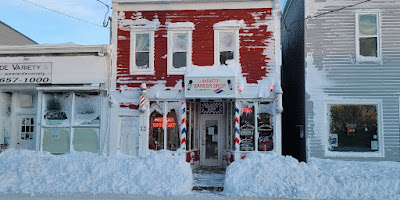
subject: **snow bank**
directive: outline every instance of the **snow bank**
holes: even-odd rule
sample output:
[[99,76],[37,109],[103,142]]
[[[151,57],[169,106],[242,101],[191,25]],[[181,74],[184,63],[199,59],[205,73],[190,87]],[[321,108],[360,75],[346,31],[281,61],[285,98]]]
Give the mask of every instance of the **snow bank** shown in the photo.
[[57,156],[44,152],[36,152],[24,150],[18,150],[8,149],[0,155],[0,193],[46,194],[69,193],[112,194],[166,195],[187,194],[191,192],[193,179],[190,166],[185,160],[183,156],[173,156],[168,152],[151,152],[148,156],[140,157],[121,155],[113,157],[105,157],[89,153],[73,153]]
[[291,157],[278,156],[274,154],[265,154],[257,153],[242,160],[236,161],[228,167],[226,174],[224,191],[226,195],[235,196],[273,197],[282,198],[319,199],[400,199],[400,163],[390,162],[367,162],[345,161],[339,161],[316,159],[311,159],[309,163],[299,162],[295,159]]

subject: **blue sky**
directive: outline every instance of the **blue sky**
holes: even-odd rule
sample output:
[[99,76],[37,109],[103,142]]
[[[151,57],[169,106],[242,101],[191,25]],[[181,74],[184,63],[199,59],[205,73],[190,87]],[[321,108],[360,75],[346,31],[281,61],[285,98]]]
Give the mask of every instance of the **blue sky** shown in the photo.
[[[33,40],[40,44],[47,43],[57,44],[62,43],[91,44],[109,44],[109,28],[100,27],[103,22],[107,7],[95,0],[8,0],[1,0],[0,13],[0,20],[29,37]],[[97,26],[50,11],[26,2],[28,1],[66,14],[98,25]],[[111,0],[101,0],[105,3],[111,7]],[[285,0],[280,0],[282,5]],[[108,15],[111,15],[111,9]]]
[[[39,7],[21,0],[2,0],[0,8],[0,20],[29,37],[40,44],[47,43],[68,43],[70,42],[78,44],[109,44],[109,28],[101,27],[103,23],[104,17],[107,11],[107,7],[95,0],[25,0],[66,14],[99,25],[97,26],[74,19]],[[111,6],[111,0],[101,0],[105,3]],[[108,15],[111,15],[111,9]]]

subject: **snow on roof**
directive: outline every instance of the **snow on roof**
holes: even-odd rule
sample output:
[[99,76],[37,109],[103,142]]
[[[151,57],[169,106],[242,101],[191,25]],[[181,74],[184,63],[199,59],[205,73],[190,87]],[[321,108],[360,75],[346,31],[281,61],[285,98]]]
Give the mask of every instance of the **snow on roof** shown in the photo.
[[0,54],[30,54],[53,53],[80,53],[103,52],[107,52],[110,47],[109,46],[111,45],[102,44],[104,45],[80,45],[73,43],[51,44],[46,43],[46,44],[27,45],[23,46],[0,46]]
[[210,3],[227,2],[244,2],[263,1],[267,1],[265,0],[112,0],[112,3],[130,3],[134,4],[153,3]]

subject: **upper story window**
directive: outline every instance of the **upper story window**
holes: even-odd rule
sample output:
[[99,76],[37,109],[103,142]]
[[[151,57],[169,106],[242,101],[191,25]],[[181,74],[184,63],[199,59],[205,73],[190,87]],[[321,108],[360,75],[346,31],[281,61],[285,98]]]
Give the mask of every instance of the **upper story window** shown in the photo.
[[176,23],[167,23],[168,31],[168,74],[183,74],[186,69],[186,67],[192,64],[192,31],[194,27],[193,23],[189,22],[180,22]]
[[130,44],[130,74],[136,74],[141,75],[139,74],[149,75],[154,74],[154,32],[156,28],[159,23],[158,21],[149,21],[144,19],[140,19],[135,21],[130,27],[130,31],[131,31],[130,35],[131,39]]
[[217,65],[227,65],[227,60],[233,60],[239,64],[239,31],[240,27],[243,22],[235,20],[225,21],[214,24],[214,62]]
[[380,26],[380,14],[377,12],[356,12],[356,41],[357,61],[374,61],[376,62],[381,60],[381,49]]
[[131,74],[150,74],[154,73],[154,33],[155,32],[152,31],[148,32],[131,32],[131,64],[130,68],[131,70]]

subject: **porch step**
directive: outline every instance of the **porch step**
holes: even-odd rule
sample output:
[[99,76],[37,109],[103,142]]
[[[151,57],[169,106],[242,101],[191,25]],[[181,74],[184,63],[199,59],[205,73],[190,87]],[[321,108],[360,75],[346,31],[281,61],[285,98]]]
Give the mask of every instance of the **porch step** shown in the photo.
[[226,169],[222,167],[200,167],[200,168],[193,170],[193,177],[194,181],[192,190],[197,191],[203,191],[203,190],[215,192],[219,192],[223,191],[224,182]]

